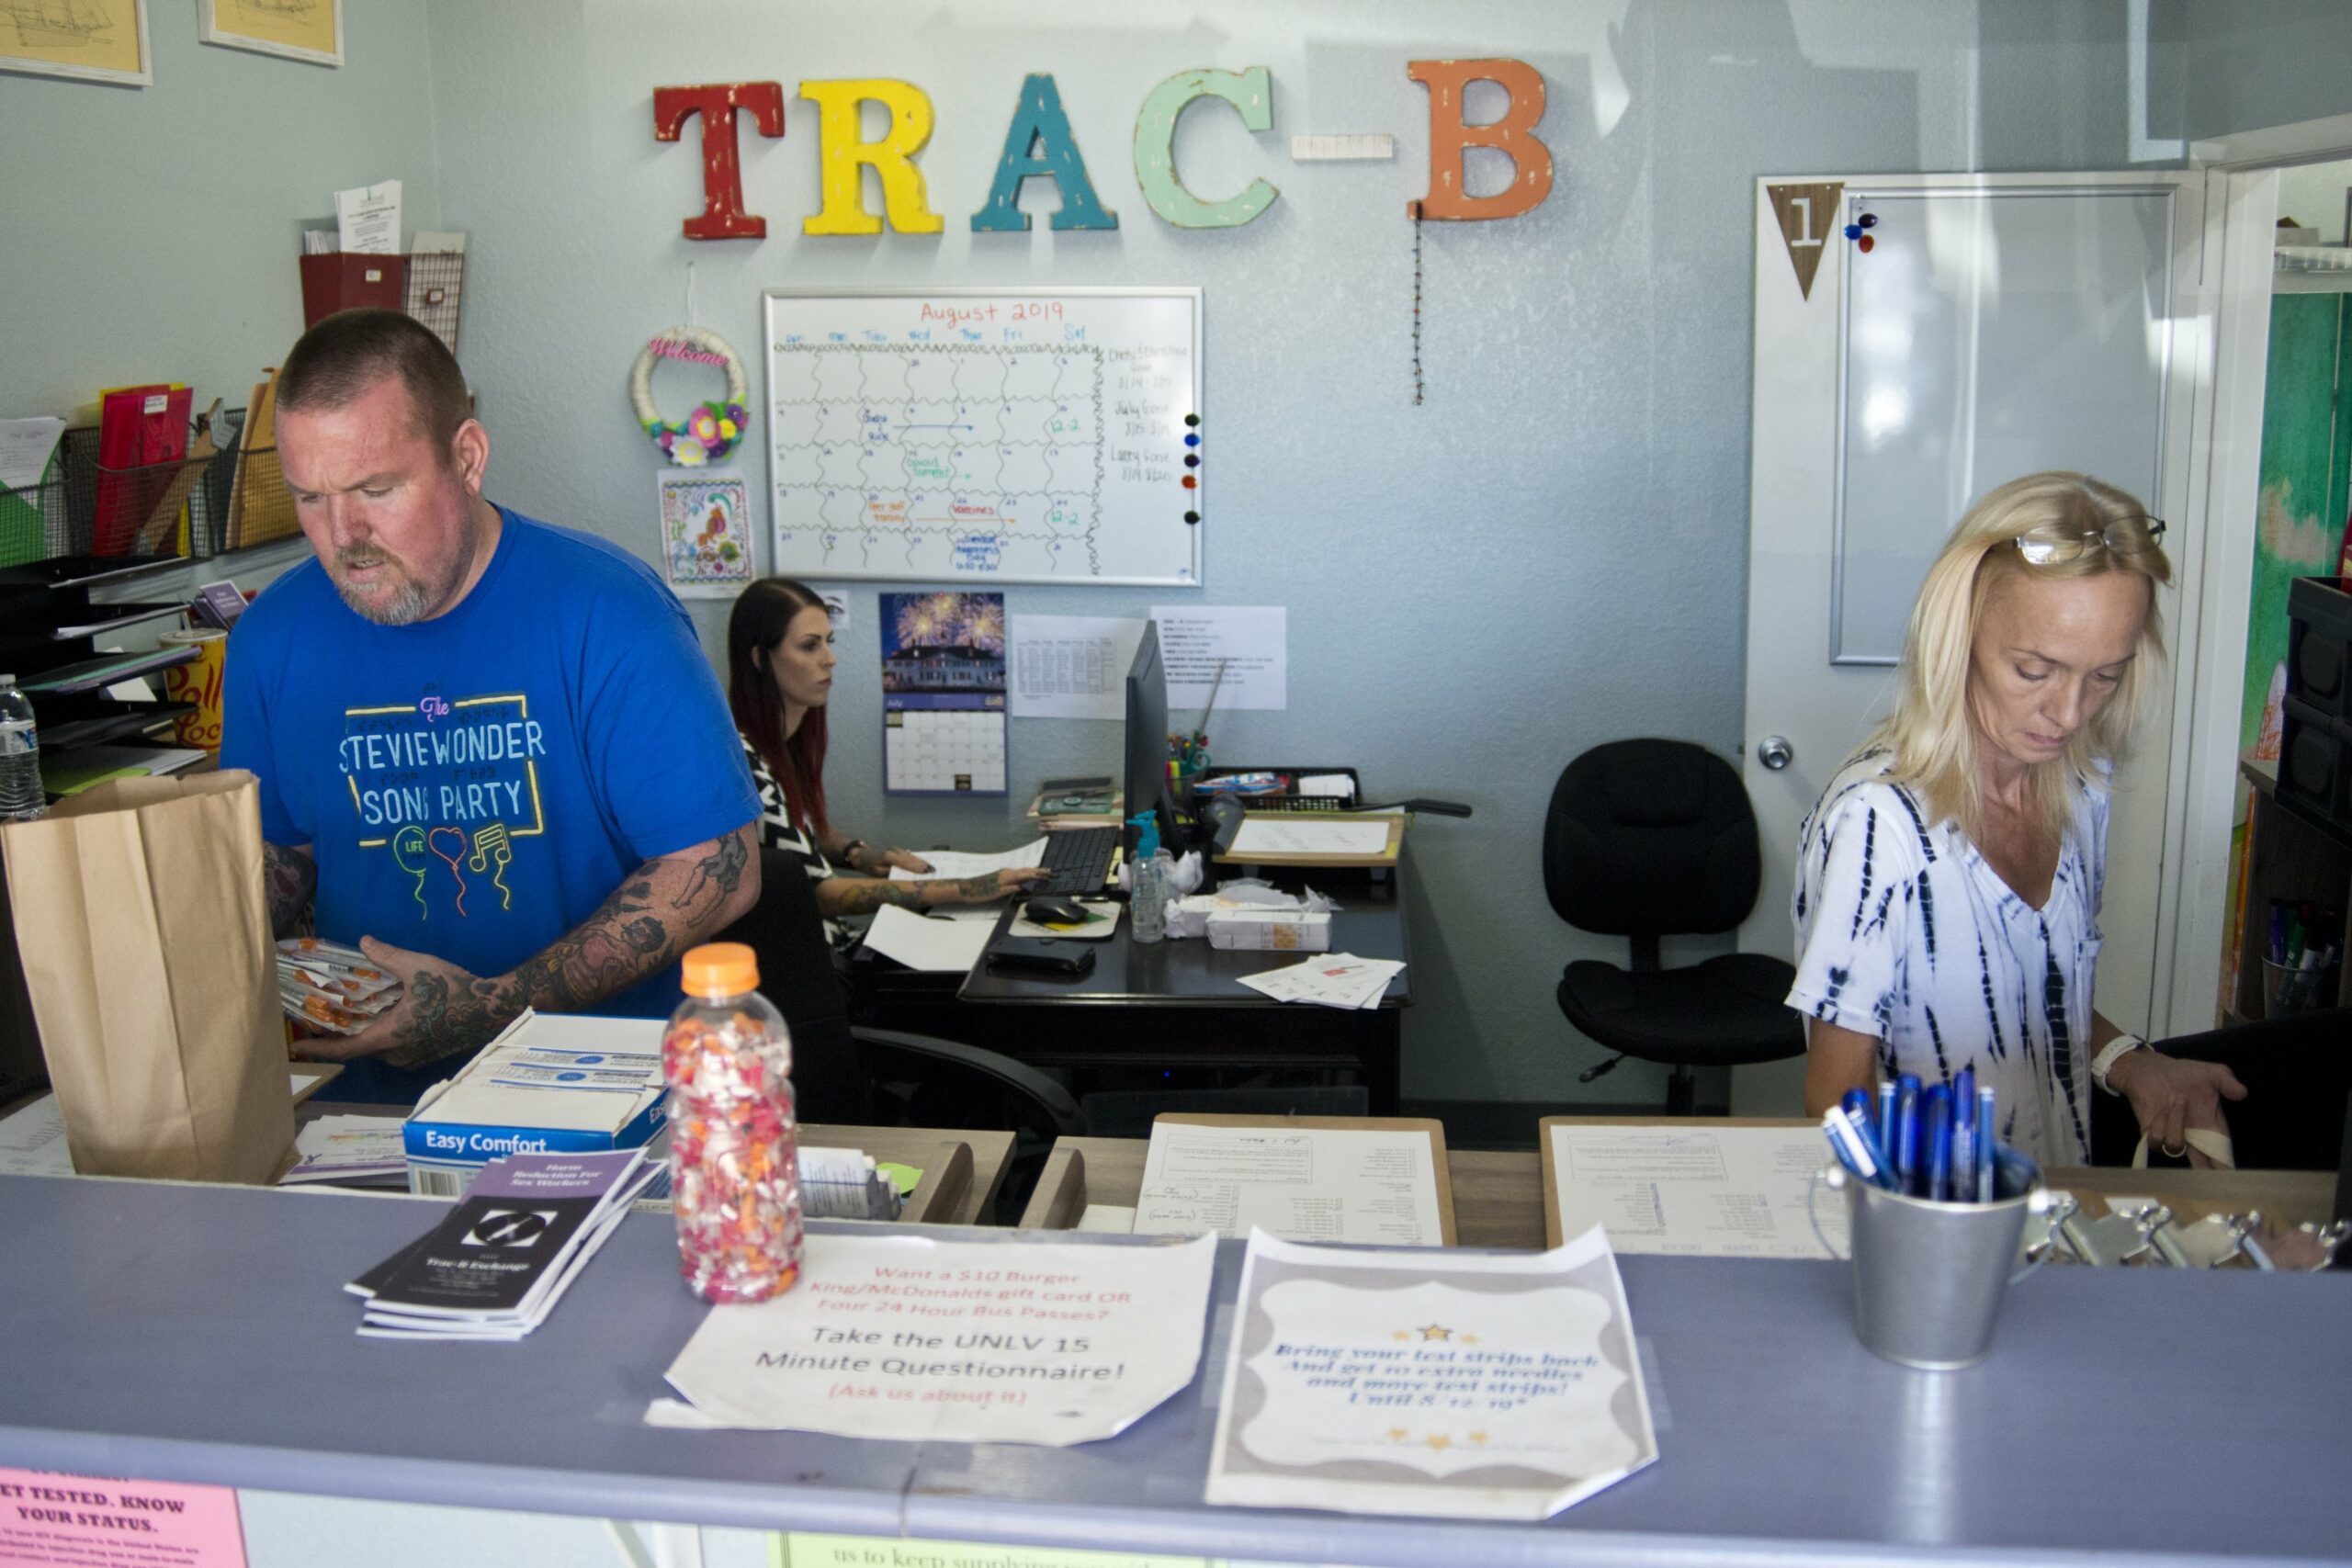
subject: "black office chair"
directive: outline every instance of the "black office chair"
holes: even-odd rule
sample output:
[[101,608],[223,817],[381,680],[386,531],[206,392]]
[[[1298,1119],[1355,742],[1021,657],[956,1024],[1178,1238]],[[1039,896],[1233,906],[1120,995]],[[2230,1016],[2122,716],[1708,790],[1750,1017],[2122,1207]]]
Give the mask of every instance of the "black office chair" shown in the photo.
[[763,895],[756,908],[714,940],[743,942],[754,949],[763,993],[775,1004],[791,1030],[798,1116],[807,1122],[1013,1131],[1017,1154],[998,1203],[1000,1215],[1024,1202],[1055,1138],[1083,1130],[1079,1106],[1065,1088],[1039,1071],[994,1052],[933,1037],[851,1025],[848,990],[840,977],[810,883],[801,866],[778,850],[762,850]]
[[1556,998],[1569,1022],[1616,1055],[1579,1077],[1589,1083],[1628,1056],[1671,1066],[1667,1110],[1677,1116],[1692,1112],[1696,1067],[1743,1065],[1788,1058],[1805,1049],[1801,1021],[1783,1002],[1794,977],[1792,964],[1768,955],[1735,953],[1672,970],[1660,968],[1661,936],[1731,932],[1747,918],[1758,894],[1760,865],[1757,823],[1738,774],[1725,761],[1692,743],[1645,738],[1607,743],[1583,753],[1563,769],[1544,822],[1544,873],[1549,900],[1561,919],[1580,929],[1630,938],[1631,969],[1587,959],[1566,965]]

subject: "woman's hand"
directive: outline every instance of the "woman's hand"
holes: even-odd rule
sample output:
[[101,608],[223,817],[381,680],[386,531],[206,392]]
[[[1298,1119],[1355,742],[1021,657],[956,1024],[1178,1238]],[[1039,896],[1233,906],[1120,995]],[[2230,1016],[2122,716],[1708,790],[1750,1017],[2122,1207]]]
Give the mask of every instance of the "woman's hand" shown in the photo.
[[2151,1148],[2173,1156],[2185,1148],[2193,1168],[2213,1168],[2213,1163],[2200,1151],[2187,1145],[2186,1133],[2195,1128],[2228,1134],[2221,1101],[2245,1100],[2248,1091],[2228,1068],[2218,1064],[2180,1060],[2142,1046],[2126,1053],[2109,1068],[2109,1084],[2128,1100]]
[[1010,868],[992,874],[960,879],[933,881],[917,885],[927,890],[929,904],[982,904],[1022,891],[1025,884],[1048,878],[1052,874],[1045,867]]
[[876,874],[887,876],[891,868],[902,869],[912,874],[922,875],[930,874],[933,869],[931,863],[911,852],[903,849],[892,848],[881,852],[873,858],[868,868]]

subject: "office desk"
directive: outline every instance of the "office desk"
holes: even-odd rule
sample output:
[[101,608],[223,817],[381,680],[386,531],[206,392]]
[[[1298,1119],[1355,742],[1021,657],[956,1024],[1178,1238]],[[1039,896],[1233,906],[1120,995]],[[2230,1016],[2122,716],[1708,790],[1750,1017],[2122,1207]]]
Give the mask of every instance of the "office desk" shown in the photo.
[[[2153,1197],[2165,1201],[2185,1220],[2255,1208],[2291,1224],[2329,1219],[2335,1180],[2333,1172],[2136,1170],[2102,1168],[2060,1168],[2047,1173],[2052,1186],[2075,1192],[2093,1214],[2104,1213],[2106,1195]],[[1545,1245],[1545,1218],[1540,1157],[1534,1151],[1447,1150],[1459,1246],[1537,1251]],[[1021,1222],[1025,1229],[1072,1229],[1088,1203],[1133,1207],[1141,1187],[1148,1140],[1066,1136],[1057,1141]],[[1748,1122],[1744,1124],[1810,1125],[1799,1122]]]
[[[682,1432],[644,1427],[638,1417],[703,1311],[677,1284],[672,1227],[655,1216],[629,1216],[543,1328],[517,1345],[415,1345],[361,1339],[342,1281],[416,1234],[413,1207],[350,1195],[33,1178],[0,1178],[0,1317],[21,1353],[0,1359],[0,1465],[545,1513],[1384,1568],[1453,1564],[1973,1562],[2199,1556],[2314,1561],[2342,1557],[2352,1434],[2341,1391],[2352,1384],[2352,1284],[2343,1276],[2053,1269],[2010,1299],[1992,1359],[1959,1374],[1915,1372],[1874,1359],[1854,1340],[1846,1270],[1830,1264],[1627,1257],[1621,1265],[1660,1418],[1660,1462],[1544,1525],[1475,1524],[1205,1506],[1201,1496],[1219,1384],[1207,1375],[1114,1438],[1066,1450],[859,1441],[786,1432]],[[1219,1246],[1209,1329],[1230,1316],[1242,1248]],[[2118,1452],[2118,1434],[2154,1435],[2141,1458],[2084,1462]],[[942,1229],[944,1240],[1008,1234]]]
[[[1091,944],[1098,956],[1093,973],[1072,980],[990,968],[983,959],[951,994],[944,976],[869,975],[862,987],[879,1023],[987,1047],[1034,1066],[1076,1069],[1143,1066],[1353,1070],[1369,1091],[1373,1114],[1396,1114],[1400,1087],[1403,1010],[1411,1004],[1413,978],[1399,869],[1384,886],[1351,887],[1333,919],[1332,951],[1407,962],[1375,1009],[1353,1011],[1272,1001],[1238,980],[1317,955],[1220,950],[1197,938],[1143,944],[1133,942],[1124,916],[1118,934]],[[1013,918],[1008,908],[995,928],[1001,936]]]

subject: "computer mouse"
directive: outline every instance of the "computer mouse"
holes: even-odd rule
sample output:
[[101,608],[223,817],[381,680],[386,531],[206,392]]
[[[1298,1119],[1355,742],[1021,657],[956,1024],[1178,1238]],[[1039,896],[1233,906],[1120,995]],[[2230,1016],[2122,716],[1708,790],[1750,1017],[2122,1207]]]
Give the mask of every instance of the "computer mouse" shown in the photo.
[[1023,909],[1023,917],[1033,923],[1043,925],[1079,925],[1086,922],[1090,917],[1082,907],[1068,897],[1042,896],[1029,898]]

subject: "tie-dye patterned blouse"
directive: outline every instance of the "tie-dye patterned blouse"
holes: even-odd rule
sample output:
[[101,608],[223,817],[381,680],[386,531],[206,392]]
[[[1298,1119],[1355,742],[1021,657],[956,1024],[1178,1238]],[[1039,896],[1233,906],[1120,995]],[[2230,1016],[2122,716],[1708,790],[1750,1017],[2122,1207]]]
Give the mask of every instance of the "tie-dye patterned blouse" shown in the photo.
[[1951,821],[1931,825],[1913,792],[1885,781],[1889,754],[1868,750],[1836,775],[1803,827],[1794,899],[1798,975],[1787,1003],[1805,1015],[1878,1039],[1881,1074],[1913,1073],[1930,1085],[1973,1066],[1978,1085],[1995,1088],[2001,1139],[2048,1166],[2088,1164],[2092,1089],[2087,1067],[2109,800],[2102,789],[2086,787],[2061,853],[2047,904],[2038,910],[2016,895]]

